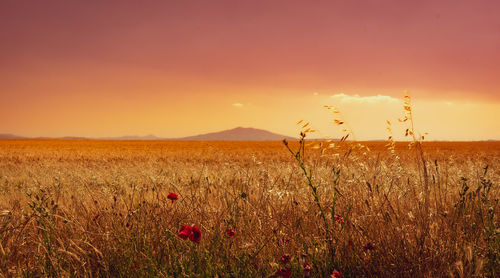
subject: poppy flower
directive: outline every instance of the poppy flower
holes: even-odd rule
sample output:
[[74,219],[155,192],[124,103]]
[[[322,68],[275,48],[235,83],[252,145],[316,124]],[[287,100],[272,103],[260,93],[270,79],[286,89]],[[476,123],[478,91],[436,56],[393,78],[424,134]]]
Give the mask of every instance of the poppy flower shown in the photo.
[[344,219],[343,217],[339,215],[335,215],[334,217],[336,222],[340,224],[344,224]]
[[303,276],[305,277],[309,277],[310,275],[311,269],[312,269],[309,263],[305,262],[303,265]]
[[178,194],[171,192],[170,192],[167,197],[169,199],[173,202],[178,199]]
[[226,235],[230,237],[234,237],[235,233],[235,231],[231,229],[227,229],[226,231]]
[[188,239],[192,234],[192,227],[188,226],[190,225],[186,225],[182,227],[178,234],[178,236],[184,240]]
[[194,225],[191,228],[191,232],[192,232],[189,236],[189,238],[192,242],[199,243],[201,239],[202,234],[198,227]]
[[280,263],[285,264],[289,263],[291,261],[291,257],[290,254],[283,254],[279,260]]
[[343,276],[344,275],[340,272],[336,270],[334,270],[331,275],[330,277],[333,278],[342,278]]
[[290,268],[280,268],[276,274],[277,276],[282,277],[288,278],[291,277],[292,271],[292,269]]

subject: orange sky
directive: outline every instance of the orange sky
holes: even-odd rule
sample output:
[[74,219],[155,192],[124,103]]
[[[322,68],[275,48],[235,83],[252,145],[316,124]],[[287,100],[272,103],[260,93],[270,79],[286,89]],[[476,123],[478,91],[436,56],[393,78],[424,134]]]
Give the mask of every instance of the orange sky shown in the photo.
[[500,1],[185,1],[106,1],[62,1],[1,1],[0,9],[0,132],[29,136],[118,136],[130,134],[175,137],[215,131],[240,126],[251,126],[289,135],[296,134],[295,122],[302,119],[311,121],[326,136],[338,136],[337,131],[323,105],[338,105],[359,140],[386,138],[385,119],[393,121],[402,115],[400,99],[404,90],[409,90],[415,104],[417,130],[430,133],[429,139],[448,140],[471,140],[500,139]]

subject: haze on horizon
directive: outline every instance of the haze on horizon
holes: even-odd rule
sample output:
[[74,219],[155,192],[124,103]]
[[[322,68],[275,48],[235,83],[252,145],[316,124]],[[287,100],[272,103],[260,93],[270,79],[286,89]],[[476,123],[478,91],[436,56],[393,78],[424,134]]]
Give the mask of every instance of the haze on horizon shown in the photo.
[[[333,105],[339,108],[359,140],[382,139],[388,136],[385,121],[390,120],[395,125],[403,113],[401,100],[404,90],[408,90],[413,100],[416,127],[421,133],[428,132],[430,140],[477,140],[500,139],[500,1],[314,1],[149,1],[50,1],[1,1],[0,6],[0,30],[2,37],[0,48],[0,132],[28,136],[69,136],[102,137],[155,134],[160,137],[181,137],[247,126],[296,137],[298,120],[310,121],[321,132],[317,136],[340,136],[339,132],[324,105]],[[403,133],[401,128],[395,128],[396,136]]]

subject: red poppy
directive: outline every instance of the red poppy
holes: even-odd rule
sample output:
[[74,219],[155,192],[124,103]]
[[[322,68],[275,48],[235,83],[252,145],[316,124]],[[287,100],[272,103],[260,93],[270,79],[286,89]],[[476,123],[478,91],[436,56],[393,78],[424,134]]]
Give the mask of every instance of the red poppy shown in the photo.
[[311,269],[312,269],[309,263],[305,262],[303,265],[303,276],[305,277],[309,277],[310,275]]
[[281,258],[279,260],[280,263],[285,264],[289,263],[291,260],[291,255],[289,254],[283,254]]
[[336,222],[340,224],[344,224],[344,219],[343,217],[339,215],[335,215],[334,217]]
[[189,239],[193,242],[198,243],[200,242],[202,234],[198,227],[194,225],[191,228],[192,233],[189,235]]
[[178,199],[178,194],[171,192],[170,192],[167,197],[169,199],[173,202]]
[[192,227],[188,226],[190,225],[186,225],[182,227],[178,234],[178,236],[184,240],[188,239],[192,234]]
[[340,272],[336,270],[334,270],[331,275],[330,277],[333,278],[342,278],[343,276],[344,275]]
[[230,237],[234,237],[235,233],[235,231],[231,229],[227,229],[226,231],[226,235]]
[[282,277],[288,278],[291,277],[292,271],[292,269],[290,268],[280,268],[276,274],[277,276]]

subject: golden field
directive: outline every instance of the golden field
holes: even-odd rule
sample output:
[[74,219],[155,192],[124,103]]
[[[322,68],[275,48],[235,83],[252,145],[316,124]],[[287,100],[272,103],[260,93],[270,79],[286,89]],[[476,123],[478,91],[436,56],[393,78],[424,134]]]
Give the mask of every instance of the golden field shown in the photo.
[[[196,142],[148,141],[34,140],[0,140],[0,276],[110,277],[248,277],[293,276],[329,277],[335,270],[345,277],[492,277],[499,275],[500,257],[499,218],[500,142],[422,142],[422,153],[402,142],[396,143],[393,152],[386,142],[338,142],[330,149],[315,149],[316,144],[306,146],[302,159],[307,177],[294,157],[281,142]],[[199,243],[181,239],[178,234],[183,225],[196,225],[202,233]],[[166,198],[171,191],[179,195],[177,201]],[[297,149],[299,142],[290,142],[290,148]],[[234,231],[234,236],[228,235],[227,229]]]

